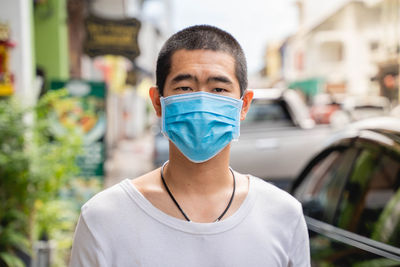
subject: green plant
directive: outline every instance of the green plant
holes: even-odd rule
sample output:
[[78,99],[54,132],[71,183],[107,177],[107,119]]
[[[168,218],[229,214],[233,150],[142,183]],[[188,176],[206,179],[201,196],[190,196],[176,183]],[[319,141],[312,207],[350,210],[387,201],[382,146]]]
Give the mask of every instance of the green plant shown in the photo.
[[29,186],[29,157],[25,152],[25,133],[27,128],[23,122],[24,112],[14,99],[0,100],[0,266],[23,266],[23,262],[17,256],[18,251],[29,252],[29,214],[32,207],[28,190]]
[[35,202],[34,235],[34,239],[52,239],[56,244],[56,253],[53,266],[64,266],[69,253],[69,249],[72,243],[73,230],[78,216],[78,211],[70,199],[60,199],[60,191],[71,182],[71,178],[75,178],[79,170],[76,164],[76,159],[81,151],[82,144],[81,135],[75,128],[68,128],[63,134],[54,134],[51,127],[56,123],[51,115],[53,108],[61,98],[67,95],[66,89],[49,93],[41,99],[35,109],[36,118],[33,129],[32,140],[30,149],[31,159],[31,171],[32,181],[37,189],[37,196]]
[[52,260],[52,266],[65,266],[68,259],[72,242],[73,232],[79,214],[76,209],[73,202],[66,200],[57,199],[52,201],[44,202],[37,200],[35,204],[35,208],[37,211],[35,220],[34,235],[40,239],[47,241],[49,238],[53,245],[54,244],[56,249],[53,251]]
[[51,117],[52,107],[58,100],[68,94],[64,89],[46,94],[39,102],[35,108],[35,118],[32,129],[32,133],[29,144],[27,147],[30,155],[31,166],[30,171],[30,180],[37,191],[36,198],[45,201],[52,199],[58,195],[59,191],[66,182],[77,174],[78,168],[76,165],[76,158],[80,151],[81,147],[81,135],[72,128],[66,129],[66,133],[54,135],[51,129],[54,122]]
[[46,237],[59,238],[59,233],[66,232],[71,235],[77,214],[75,209],[58,200],[60,191],[70,179],[76,176],[78,169],[75,162],[81,148],[81,136],[73,129],[67,129],[63,135],[54,135],[51,130],[52,123],[50,114],[53,106],[57,100],[65,96],[67,91],[60,90],[45,95],[33,109],[22,109],[15,99],[0,99],[0,266],[25,266],[20,259],[21,254],[31,254],[33,241]]

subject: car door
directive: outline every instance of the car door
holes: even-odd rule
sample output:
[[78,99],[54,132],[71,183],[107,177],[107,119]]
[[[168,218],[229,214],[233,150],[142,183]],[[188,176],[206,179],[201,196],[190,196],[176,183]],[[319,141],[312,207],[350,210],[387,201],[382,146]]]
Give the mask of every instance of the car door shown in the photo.
[[295,196],[302,202],[310,233],[310,244],[313,262],[313,266],[398,266],[400,258],[399,241],[399,232],[400,211],[396,212],[400,204],[400,194],[398,188],[400,177],[400,160],[397,154],[368,138],[360,138],[356,141],[330,148],[319,155],[305,170],[294,192]]

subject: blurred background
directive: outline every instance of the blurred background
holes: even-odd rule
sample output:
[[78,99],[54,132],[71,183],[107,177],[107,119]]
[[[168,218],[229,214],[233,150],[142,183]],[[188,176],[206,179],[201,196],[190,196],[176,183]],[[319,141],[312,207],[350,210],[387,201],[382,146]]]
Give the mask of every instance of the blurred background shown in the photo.
[[160,127],[148,97],[148,89],[155,84],[155,64],[158,51],[169,36],[182,28],[197,24],[211,24],[230,32],[241,44],[247,56],[249,71],[249,89],[255,89],[255,98],[247,121],[243,122],[240,140],[232,145],[231,164],[238,171],[258,176],[287,190],[309,160],[333,134],[361,119],[380,116],[400,117],[399,99],[400,37],[400,0],[313,0],[249,1],[117,0],[1,0],[0,5],[0,266],[67,266],[73,233],[81,205],[97,192],[126,178],[134,178],[160,165],[168,159],[168,141],[160,133]]

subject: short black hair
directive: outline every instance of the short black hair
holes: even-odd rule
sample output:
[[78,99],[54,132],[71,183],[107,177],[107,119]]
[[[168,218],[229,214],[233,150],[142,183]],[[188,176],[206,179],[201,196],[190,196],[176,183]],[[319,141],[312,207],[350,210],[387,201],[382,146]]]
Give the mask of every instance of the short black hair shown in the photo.
[[171,36],[165,43],[161,49],[158,56],[156,70],[156,82],[160,95],[162,96],[166,79],[170,71],[172,55],[179,50],[196,50],[200,49],[225,52],[232,56],[235,60],[235,74],[240,86],[241,96],[242,96],[247,87],[247,65],[244,53],[238,41],[230,34],[216,27],[208,25],[196,25],[184,29]]

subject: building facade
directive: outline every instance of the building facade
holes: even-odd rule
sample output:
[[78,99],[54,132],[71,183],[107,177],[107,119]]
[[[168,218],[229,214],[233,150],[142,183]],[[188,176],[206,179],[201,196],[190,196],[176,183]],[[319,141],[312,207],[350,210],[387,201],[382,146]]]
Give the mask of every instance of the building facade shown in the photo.
[[286,40],[283,54],[282,77],[287,81],[290,87],[299,87],[307,94],[315,94],[319,92],[325,92],[333,94],[358,95],[386,95],[393,101],[397,99],[397,94],[387,95],[382,87],[383,79],[382,69],[389,65],[394,80],[390,84],[396,83],[398,89],[398,66],[400,35],[399,1],[393,0],[371,1],[339,1],[334,5],[324,7],[320,1],[304,0],[298,2],[300,16],[299,31]]

